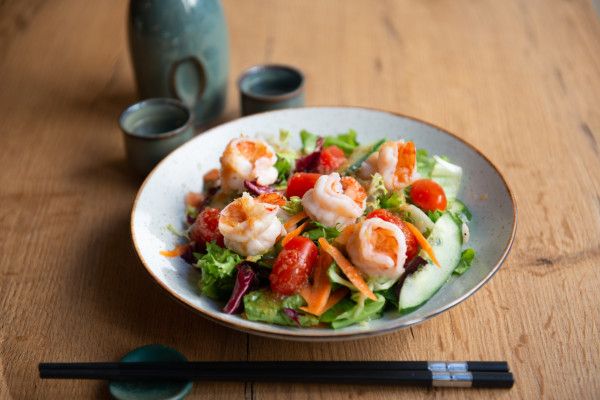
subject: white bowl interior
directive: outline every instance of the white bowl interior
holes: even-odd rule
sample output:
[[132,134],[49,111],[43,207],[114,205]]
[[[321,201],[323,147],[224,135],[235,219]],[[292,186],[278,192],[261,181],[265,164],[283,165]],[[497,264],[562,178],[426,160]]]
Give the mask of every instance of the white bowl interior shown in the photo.
[[[319,108],[292,109],[266,113],[235,120],[207,131],[176,150],[160,163],[148,177],[139,192],[132,213],[131,228],[135,246],[144,265],[157,282],[178,299],[211,319],[237,329],[268,336],[296,340],[329,340],[360,337],[392,331],[421,322],[459,303],[483,285],[499,267],[509,250],[515,227],[514,203],[509,190],[500,174],[487,159],[466,143],[436,127],[419,121],[385,112],[358,108]],[[159,250],[172,248],[180,242],[166,227],[169,223],[178,228],[183,228],[184,207],[183,198],[188,191],[201,191],[203,173],[219,165],[219,158],[227,142],[240,135],[276,135],[280,129],[290,130],[292,143],[300,147],[298,133],[302,128],[321,135],[329,135],[344,132],[351,128],[357,130],[360,143],[369,143],[382,138],[413,140],[418,148],[424,148],[432,154],[446,155],[453,162],[463,167],[464,175],[460,197],[473,213],[469,246],[476,248],[477,256],[470,270],[460,277],[453,277],[422,307],[407,315],[389,312],[381,319],[369,322],[367,326],[353,326],[339,330],[325,329],[303,329],[265,324],[246,320],[236,315],[228,315],[221,312],[222,304],[201,296],[198,289],[199,272],[179,258],[171,259],[160,256]]]

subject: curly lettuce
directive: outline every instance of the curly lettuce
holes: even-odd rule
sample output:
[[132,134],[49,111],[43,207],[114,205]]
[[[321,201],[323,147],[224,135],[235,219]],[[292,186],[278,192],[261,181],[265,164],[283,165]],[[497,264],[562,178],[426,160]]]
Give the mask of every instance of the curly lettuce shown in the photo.
[[234,286],[235,280],[235,267],[242,261],[242,257],[238,254],[228,249],[220,247],[214,243],[207,243],[206,248],[206,253],[200,256],[196,264],[197,267],[201,269],[202,273],[202,277],[199,283],[201,293],[213,299],[226,299],[230,296]]

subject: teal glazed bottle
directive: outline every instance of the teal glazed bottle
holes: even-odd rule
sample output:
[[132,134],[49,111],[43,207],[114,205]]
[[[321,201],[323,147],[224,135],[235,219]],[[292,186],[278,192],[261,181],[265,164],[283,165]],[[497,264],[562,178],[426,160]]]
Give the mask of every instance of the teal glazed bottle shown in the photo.
[[227,27],[222,6],[219,0],[130,0],[128,29],[130,50],[139,94],[142,99],[153,97],[176,97],[192,110],[196,127],[206,125],[221,114],[225,105],[229,67],[229,48]]

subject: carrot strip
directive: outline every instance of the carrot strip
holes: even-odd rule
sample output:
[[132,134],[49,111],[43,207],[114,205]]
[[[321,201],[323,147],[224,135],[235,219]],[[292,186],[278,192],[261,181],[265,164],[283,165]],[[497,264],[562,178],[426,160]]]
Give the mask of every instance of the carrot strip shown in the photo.
[[413,233],[422,249],[426,252],[437,267],[442,268],[435,256],[433,249],[427,240],[418,229],[412,224],[408,222],[403,221],[409,230]]
[[287,202],[285,198],[281,194],[274,192],[270,193],[264,193],[260,195],[255,199],[258,201],[264,203],[266,203],[279,206],[284,206]]
[[294,226],[303,219],[307,217],[307,214],[303,211],[302,211],[298,213],[289,218],[285,223],[284,226],[285,229],[288,230]]
[[323,312],[329,298],[331,290],[331,283],[327,274],[327,268],[332,264],[332,259],[330,255],[326,253],[321,248],[321,253],[314,272],[313,275],[313,282],[312,286],[306,286],[300,293],[307,303],[307,307],[301,308],[305,311],[318,316]]
[[329,244],[325,238],[321,237],[318,241],[324,251],[330,254],[342,271],[354,286],[369,299],[376,301],[377,298],[361,276],[359,271],[350,263],[338,249]]
[[336,244],[345,245],[354,231],[355,227],[355,225],[350,225],[345,228],[342,231],[338,237],[334,241]]
[[180,256],[185,253],[188,249],[190,245],[186,243],[175,247],[173,250],[164,250],[160,251],[160,254],[166,257],[167,257],[171,258]]
[[216,181],[220,179],[220,170],[215,168],[208,171],[208,172],[204,174],[203,179],[205,183],[209,182],[211,183]]
[[321,313],[321,314],[325,312],[342,300],[348,293],[349,291],[346,287],[342,287],[331,293],[329,298],[326,304]]
[[297,228],[287,234],[282,240],[281,244],[284,246],[292,239],[297,236],[300,235],[305,228],[308,224],[308,222],[306,222],[302,224]]
[[185,205],[197,208],[202,205],[202,204],[206,198],[205,194],[194,192],[188,192],[185,197]]

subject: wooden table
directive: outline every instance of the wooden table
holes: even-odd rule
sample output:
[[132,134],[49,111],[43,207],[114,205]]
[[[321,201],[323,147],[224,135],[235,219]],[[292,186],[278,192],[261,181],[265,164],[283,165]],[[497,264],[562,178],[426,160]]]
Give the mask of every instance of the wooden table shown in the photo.
[[422,325],[379,338],[344,343],[322,344],[289,343],[245,335],[209,322],[177,304],[144,271],[131,246],[128,218],[139,181],[127,170],[117,119],[122,108],[136,98],[125,38],[126,1],[12,0],[0,2],[0,393],[0,398],[108,398],[106,384],[81,381],[42,381],[37,378],[37,363],[43,360],[115,360],[133,347],[154,342],[176,347],[191,359],[213,360],[476,359],[508,359],[518,380],[512,391],[425,390],[370,386],[242,384],[197,384],[190,398],[303,399],[394,398],[460,398],[485,394],[495,398],[590,398],[600,395],[600,173],[600,23],[588,1],[517,0],[497,1],[331,1],[225,0],[232,48],[229,98],[225,119],[239,116],[235,78],[245,67],[262,62],[285,62],[301,67],[307,75],[307,103],[311,105],[360,105],[401,112],[444,126],[475,145],[496,162],[515,192],[519,213],[518,235],[505,267],[480,292],[459,306]]

